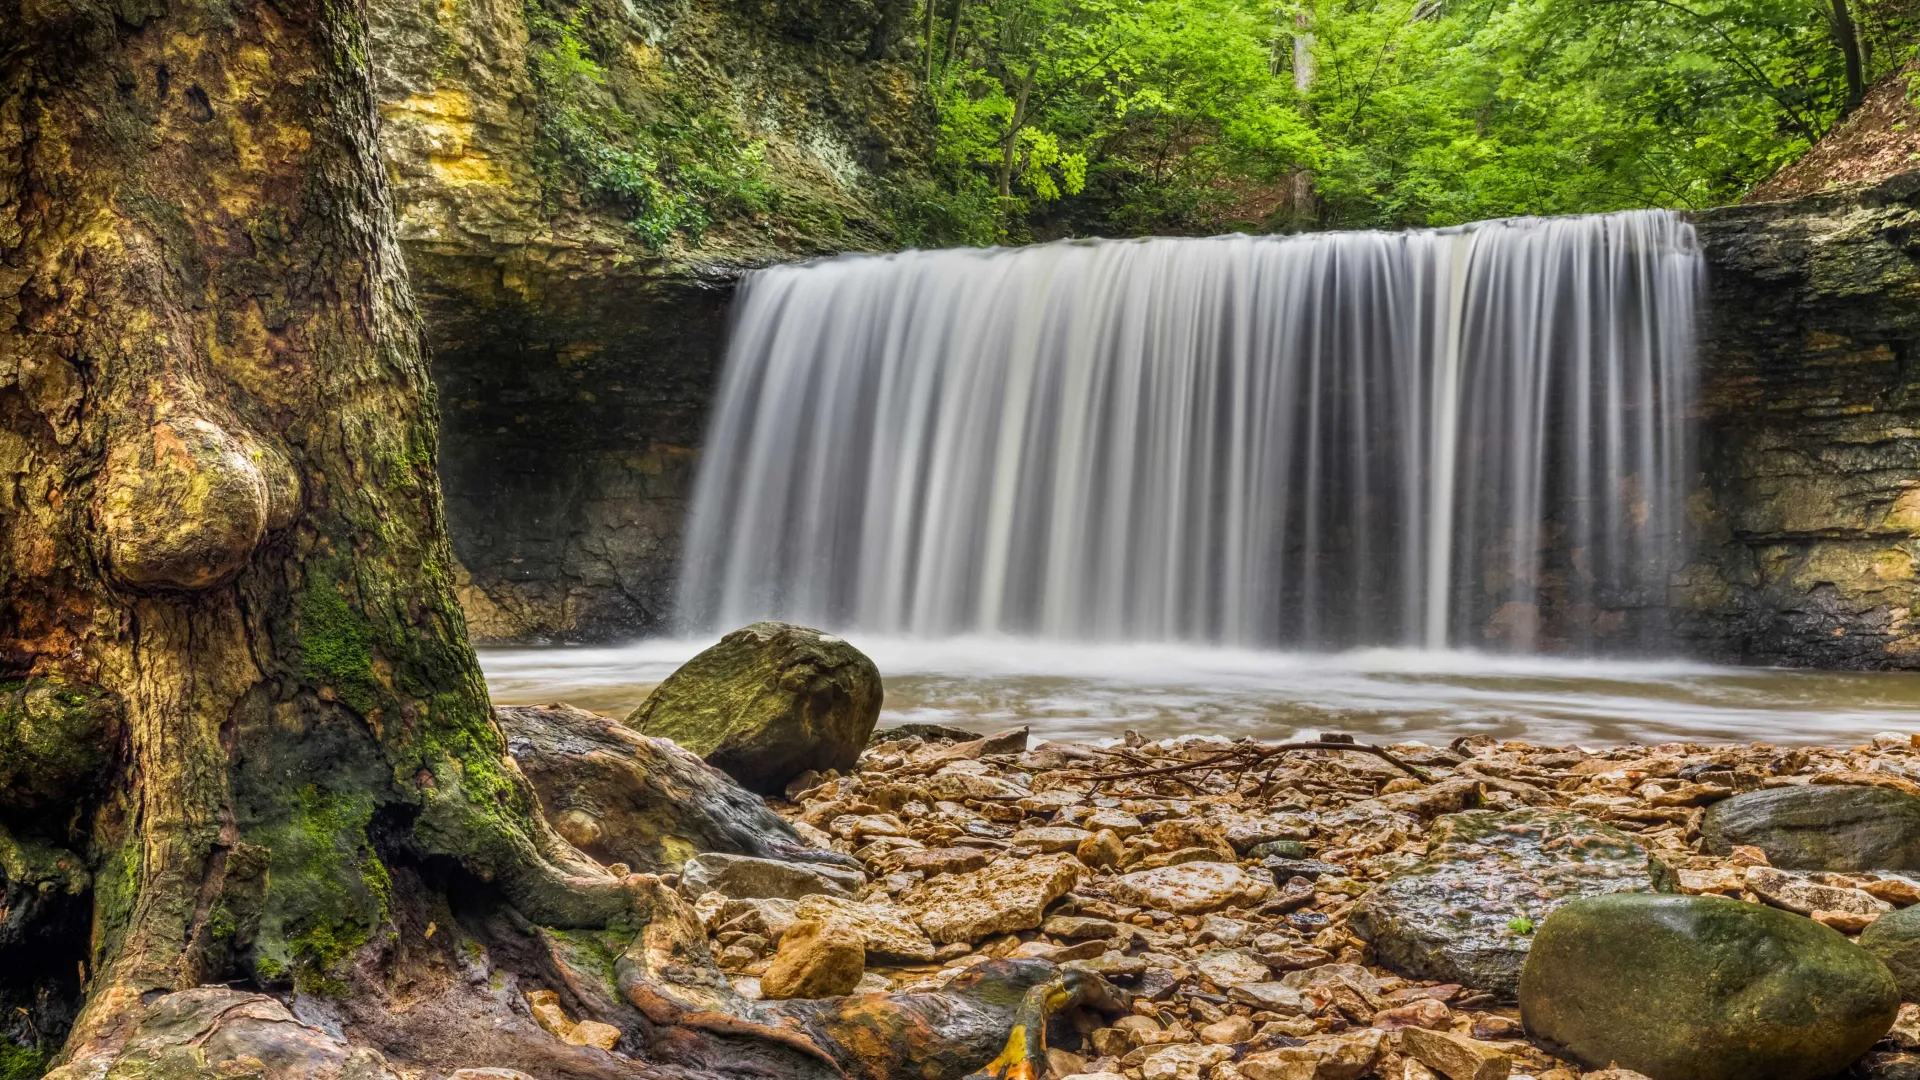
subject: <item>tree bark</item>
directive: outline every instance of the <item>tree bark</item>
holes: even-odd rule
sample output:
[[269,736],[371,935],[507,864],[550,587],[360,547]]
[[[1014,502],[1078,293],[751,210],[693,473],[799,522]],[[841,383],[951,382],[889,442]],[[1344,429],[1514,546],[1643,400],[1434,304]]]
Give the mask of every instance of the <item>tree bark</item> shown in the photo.
[[1842,54],[1846,89],[1846,95],[1842,110],[1835,122],[1836,126],[1856,109],[1863,101],[1868,90],[1860,37],[1846,0],[1831,0],[1832,31]]
[[[264,985],[323,985],[388,920],[391,882],[374,833],[387,828],[423,857],[443,857],[501,890],[532,917],[559,925],[600,924],[631,907],[628,887],[552,835],[504,757],[452,585],[435,463],[436,416],[375,142],[360,7],[321,0],[234,5],[208,0],[129,0],[112,10],[86,0],[0,1],[0,560],[0,745],[15,768],[0,795],[0,834],[43,850],[78,849],[93,878],[85,1001],[63,1055],[77,1076],[112,1054],[149,995],[239,973]],[[37,739],[32,704],[37,695],[64,735]],[[74,768],[75,745],[116,748]]]

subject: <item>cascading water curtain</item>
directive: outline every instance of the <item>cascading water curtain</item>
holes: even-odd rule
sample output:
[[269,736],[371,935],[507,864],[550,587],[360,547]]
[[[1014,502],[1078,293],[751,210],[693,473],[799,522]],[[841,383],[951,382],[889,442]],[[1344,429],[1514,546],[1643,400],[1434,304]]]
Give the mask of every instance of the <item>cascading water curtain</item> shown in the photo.
[[884,634],[1010,633],[1093,640],[1172,640],[1327,648],[1362,645],[1599,650],[1655,647],[1665,627],[1665,588],[1679,551],[1692,333],[1702,266],[1690,226],[1670,213],[1647,211],[1572,218],[1507,220],[1442,231],[1097,242],[843,258],[758,272],[744,283],[685,545],[680,611],[691,628],[725,627],[765,616]]

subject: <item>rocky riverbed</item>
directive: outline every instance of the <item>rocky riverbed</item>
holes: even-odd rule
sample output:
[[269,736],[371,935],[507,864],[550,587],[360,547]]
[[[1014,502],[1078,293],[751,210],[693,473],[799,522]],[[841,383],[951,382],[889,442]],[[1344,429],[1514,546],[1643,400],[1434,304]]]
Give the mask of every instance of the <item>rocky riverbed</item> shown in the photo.
[[[1658,1080],[1745,1076],[1920,1076],[1920,1007],[1897,1004],[1920,986],[1920,744],[1902,734],[1834,750],[1680,744],[1589,749],[1477,738],[1348,750],[1336,734],[1296,751],[1211,739],[1031,744],[1021,729],[986,736],[925,725],[879,731],[846,775],[803,773],[771,804],[811,844],[853,857],[866,873],[709,854],[687,862],[678,883],[708,929],[712,951],[744,997],[821,996],[932,988],[995,958],[1035,958],[1103,976],[1133,996],[1124,1016],[1074,1009],[1049,1026],[1047,1075],[1105,1080],[1303,1080],[1633,1077],[1623,1066],[1644,1061]],[[1567,948],[1530,948],[1575,931]]]

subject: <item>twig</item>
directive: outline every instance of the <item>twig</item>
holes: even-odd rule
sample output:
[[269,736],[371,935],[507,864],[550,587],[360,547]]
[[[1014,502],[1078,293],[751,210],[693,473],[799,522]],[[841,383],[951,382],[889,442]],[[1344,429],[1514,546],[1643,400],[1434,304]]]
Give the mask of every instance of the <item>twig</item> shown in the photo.
[[1267,746],[1241,746],[1200,760],[1159,767],[1098,774],[1077,774],[1076,779],[1095,781],[1134,779],[1171,774],[1218,766],[1229,761],[1239,761],[1244,769],[1284,753],[1308,750],[1354,751],[1369,754],[1380,758],[1423,782],[1432,783],[1432,777],[1424,771],[1401,760],[1383,748],[1355,742],[1308,741]]

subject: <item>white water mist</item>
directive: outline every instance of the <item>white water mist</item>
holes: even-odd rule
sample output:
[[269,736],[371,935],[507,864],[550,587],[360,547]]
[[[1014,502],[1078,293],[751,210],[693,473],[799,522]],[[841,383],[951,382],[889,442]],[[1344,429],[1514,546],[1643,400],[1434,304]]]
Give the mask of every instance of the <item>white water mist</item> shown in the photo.
[[1654,645],[1679,544],[1694,306],[1702,267],[1690,226],[1670,213],[1647,211],[1574,218],[1509,220],[1440,231],[1071,243],[844,258],[757,272],[742,287],[717,408],[703,455],[682,566],[681,615],[691,628],[723,627],[767,616],[888,634],[1015,633],[1059,638],[1331,647],[1389,645],[1596,649]]

